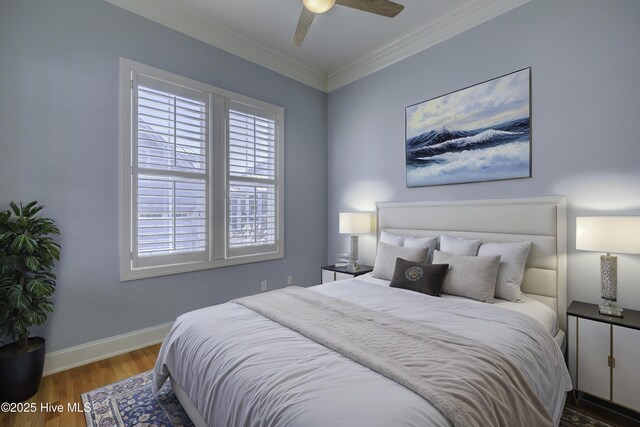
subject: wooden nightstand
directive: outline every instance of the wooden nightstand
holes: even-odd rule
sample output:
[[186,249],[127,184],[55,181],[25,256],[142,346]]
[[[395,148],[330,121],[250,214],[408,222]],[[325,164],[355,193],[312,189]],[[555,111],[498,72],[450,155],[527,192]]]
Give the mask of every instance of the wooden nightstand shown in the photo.
[[336,267],[332,265],[322,267],[322,284],[340,280],[350,279],[371,272],[373,269],[373,267],[365,265],[360,265],[358,271],[353,271],[349,270],[345,267]]
[[640,412],[640,332],[640,311],[624,309],[624,318],[612,317],[599,314],[598,305],[575,301],[568,307],[568,356],[569,368],[574,388],[579,393],[585,393],[622,407]]

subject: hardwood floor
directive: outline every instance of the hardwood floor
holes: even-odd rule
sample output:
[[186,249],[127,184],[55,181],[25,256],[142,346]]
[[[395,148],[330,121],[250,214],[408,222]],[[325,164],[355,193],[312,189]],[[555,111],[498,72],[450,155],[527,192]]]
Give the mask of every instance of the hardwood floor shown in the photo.
[[[34,413],[0,413],[0,427],[86,427],[84,412],[67,412],[67,405],[77,403],[78,407],[82,406],[81,394],[126,378],[152,369],[155,363],[160,346],[159,344],[142,349],[48,376],[43,378],[39,392],[27,402],[35,402],[39,408],[41,404],[63,405],[64,410],[60,412],[38,411]],[[576,402],[573,398],[573,393],[569,393],[567,403],[570,407],[617,426],[623,427],[640,425],[638,421],[621,415],[585,401]]]
[[[27,401],[36,403],[38,410],[34,413],[0,413],[0,426],[15,427],[86,427],[84,412],[71,412],[67,410],[69,404],[77,403],[78,409],[82,407],[81,394],[126,378],[152,369],[155,363],[160,346],[159,344],[153,346],[51,375],[43,378],[39,391],[34,397]],[[48,403],[54,405],[63,405],[64,410],[60,412],[54,412],[40,411],[40,405]]]

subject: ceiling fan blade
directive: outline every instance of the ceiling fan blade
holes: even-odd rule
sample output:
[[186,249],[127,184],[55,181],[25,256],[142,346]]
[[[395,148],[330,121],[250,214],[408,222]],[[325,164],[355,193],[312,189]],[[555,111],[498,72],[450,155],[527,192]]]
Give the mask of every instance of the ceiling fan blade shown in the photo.
[[297,26],[294,36],[292,40],[292,46],[300,47],[313,21],[316,14],[310,11],[303,6],[303,7]]
[[357,9],[379,15],[392,18],[399,14],[404,9],[403,5],[387,0],[336,0],[336,4]]

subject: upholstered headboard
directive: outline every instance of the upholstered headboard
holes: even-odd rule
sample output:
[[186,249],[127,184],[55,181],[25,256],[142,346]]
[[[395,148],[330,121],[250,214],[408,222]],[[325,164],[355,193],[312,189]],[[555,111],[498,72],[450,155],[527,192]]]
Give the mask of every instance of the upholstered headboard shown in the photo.
[[566,279],[566,197],[562,196],[500,200],[487,200],[440,202],[391,202],[377,203],[377,240],[382,229],[392,233],[416,236],[438,236],[442,234],[494,242],[518,242],[530,240],[532,245],[526,266],[522,287],[522,291],[531,297],[551,307],[558,315],[560,328],[565,331],[567,300]]

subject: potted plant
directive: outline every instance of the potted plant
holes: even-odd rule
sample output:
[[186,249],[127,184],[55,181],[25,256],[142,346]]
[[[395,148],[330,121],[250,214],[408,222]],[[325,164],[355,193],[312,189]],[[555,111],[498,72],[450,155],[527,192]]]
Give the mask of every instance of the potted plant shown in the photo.
[[29,337],[31,326],[44,324],[48,313],[52,311],[53,305],[50,299],[55,289],[54,260],[59,260],[60,247],[50,236],[61,234],[52,219],[36,216],[43,208],[35,201],[23,206],[10,202],[11,210],[0,211],[0,337],[9,336],[14,342],[3,345],[0,349],[0,400],[8,402],[20,402],[29,398],[37,392],[43,373],[45,350],[45,339],[40,337]]

